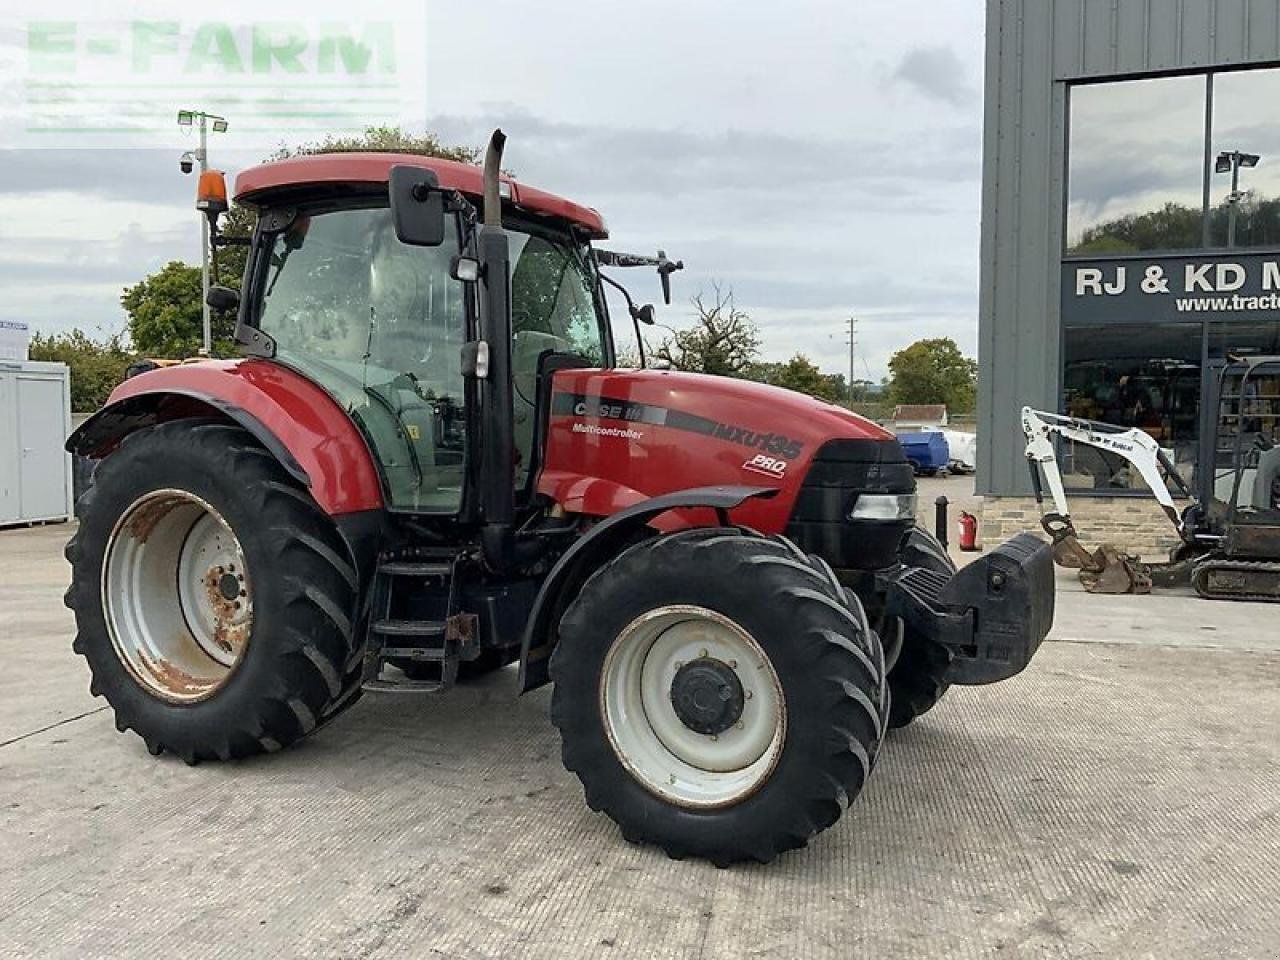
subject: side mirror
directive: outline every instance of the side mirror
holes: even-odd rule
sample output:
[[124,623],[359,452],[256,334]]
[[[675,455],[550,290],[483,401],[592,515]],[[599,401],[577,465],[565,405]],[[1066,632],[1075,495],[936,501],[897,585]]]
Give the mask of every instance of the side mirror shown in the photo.
[[239,294],[236,290],[222,285],[211,285],[208,291],[206,302],[212,309],[226,312],[233,311],[238,307],[240,299]]
[[409,165],[398,165],[391,168],[389,176],[389,195],[391,212],[397,238],[403,243],[416,246],[438,246],[444,243],[446,226],[443,195],[438,188],[438,180],[433,171]]
[[670,274],[684,268],[683,261],[672,261],[667,258],[664,251],[659,250],[657,257],[657,270],[660,278],[665,304],[670,305],[671,301],[671,291]]
[[654,308],[652,304],[646,304],[636,309],[635,314],[635,319],[647,325],[655,325],[655,319]]

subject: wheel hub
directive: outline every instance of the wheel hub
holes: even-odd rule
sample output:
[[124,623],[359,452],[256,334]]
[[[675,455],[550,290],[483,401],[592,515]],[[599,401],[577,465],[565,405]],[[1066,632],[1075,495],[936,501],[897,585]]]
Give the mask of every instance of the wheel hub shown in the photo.
[[234,601],[240,596],[240,581],[236,576],[230,573],[223,573],[218,582],[218,588],[224,600],[229,601]]
[[734,670],[721,660],[709,657],[703,657],[685,664],[678,669],[672,682],[670,695],[673,707],[680,721],[689,729],[704,735],[717,735],[734,726],[742,715],[745,701],[743,687]]

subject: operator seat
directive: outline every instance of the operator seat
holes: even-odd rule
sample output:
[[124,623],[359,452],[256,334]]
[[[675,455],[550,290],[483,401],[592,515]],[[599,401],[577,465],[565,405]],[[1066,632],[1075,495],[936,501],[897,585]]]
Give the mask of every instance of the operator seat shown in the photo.
[[1259,454],[1257,468],[1253,481],[1251,493],[1251,505],[1257,510],[1280,509],[1280,444]]

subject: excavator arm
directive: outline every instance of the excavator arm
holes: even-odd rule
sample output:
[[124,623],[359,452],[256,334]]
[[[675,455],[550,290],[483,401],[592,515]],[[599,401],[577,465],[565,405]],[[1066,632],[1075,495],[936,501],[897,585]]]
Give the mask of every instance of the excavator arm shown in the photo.
[[[1062,566],[1079,567],[1081,579],[1090,591],[1114,593],[1147,592],[1150,588],[1149,572],[1140,563],[1109,544],[1091,552],[1079,542],[1070,514],[1053,439],[1059,437],[1121,456],[1138,472],[1184,541],[1191,535],[1183,523],[1165,480],[1166,476],[1189,499],[1193,495],[1154,438],[1143,431],[1040,411],[1025,406],[1020,417],[1026,442],[1025,450],[1037,506],[1042,512],[1041,524],[1053,540],[1055,560]],[[1047,485],[1054,509],[1044,512],[1044,489]]]

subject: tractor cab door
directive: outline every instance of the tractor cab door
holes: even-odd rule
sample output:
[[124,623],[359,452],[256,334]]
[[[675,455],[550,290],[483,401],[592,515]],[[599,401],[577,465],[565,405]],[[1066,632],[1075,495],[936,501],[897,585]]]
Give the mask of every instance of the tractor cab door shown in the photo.
[[604,366],[612,361],[608,324],[598,292],[595,270],[586,245],[561,232],[511,224],[509,230],[511,265],[512,356],[514,437],[516,448],[516,490],[525,490],[531,480],[530,470],[540,457],[534,449],[537,424],[548,412],[538,408],[541,360],[549,353],[580,357],[585,365]]
[[301,205],[278,232],[260,234],[249,278],[251,303],[258,327],[275,341],[275,359],[322,385],[347,411],[364,433],[382,475],[387,505],[393,511],[452,515],[461,511],[464,490],[466,422],[460,348],[467,339],[466,287],[450,276],[450,261],[460,251],[456,223],[451,223],[443,245],[431,247],[405,245],[397,239],[386,198]]

